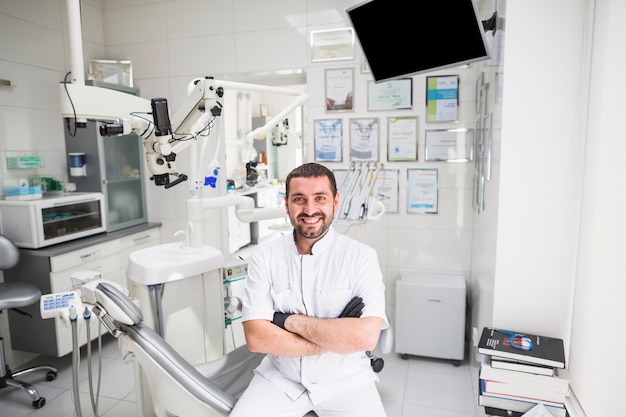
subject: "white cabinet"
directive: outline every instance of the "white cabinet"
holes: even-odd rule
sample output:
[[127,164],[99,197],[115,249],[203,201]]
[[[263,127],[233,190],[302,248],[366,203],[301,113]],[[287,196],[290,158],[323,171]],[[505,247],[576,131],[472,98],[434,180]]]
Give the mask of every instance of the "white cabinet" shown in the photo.
[[[159,224],[146,223],[111,233],[93,236],[37,250],[20,249],[20,260],[17,266],[4,272],[5,282],[28,282],[37,286],[43,294],[72,290],[71,276],[77,271],[96,271],[103,278],[128,288],[126,276],[129,255],[132,251],[161,243]],[[65,325],[61,319],[41,319],[38,303],[22,309],[33,317],[10,312],[9,319],[12,345],[13,349],[53,356],[64,356],[72,351],[71,328]],[[98,336],[98,320],[93,316],[90,325],[92,340]],[[79,342],[82,347],[86,342],[86,328],[79,328]]]
[[396,326],[394,335],[396,352],[401,354],[403,359],[408,359],[408,354],[445,359],[452,359],[454,365],[458,365],[464,359],[465,343],[466,297],[466,289],[465,278],[460,275],[430,274],[421,273],[403,273],[396,283]]
[[75,183],[78,191],[89,192],[103,192],[105,200],[107,225],[106,230],[110,232],[123,229],[133,225],[145,223],[147,219],[147,212],[144,185],[144,153],[141,140],[135,133],[117,136],[103,136],[99,133],[102,122],[87,121],[86,127],[77,129],[73,136],[66,132],[65,143],[67,153],[86,153],[86,176],[73,176],[69,167],[70,180]]

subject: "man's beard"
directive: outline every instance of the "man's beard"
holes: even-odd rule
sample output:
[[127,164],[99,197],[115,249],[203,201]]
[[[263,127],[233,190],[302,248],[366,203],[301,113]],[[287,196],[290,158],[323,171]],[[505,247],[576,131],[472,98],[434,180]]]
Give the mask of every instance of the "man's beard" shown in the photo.
[[327,223],[326,222],[327,217],[325,213],[316,213],[310,216],[306,215],[301,215],[296,219],[306,218],[319,217],[321,220],[321,225],[317,225],[315,229],[305,230],[305,226],[301,222],[297,222],[294,228],[297,234],[304,238],[311,239],[315,239],[319,238],[325,234],[328,230],[330,226],[331,222]]

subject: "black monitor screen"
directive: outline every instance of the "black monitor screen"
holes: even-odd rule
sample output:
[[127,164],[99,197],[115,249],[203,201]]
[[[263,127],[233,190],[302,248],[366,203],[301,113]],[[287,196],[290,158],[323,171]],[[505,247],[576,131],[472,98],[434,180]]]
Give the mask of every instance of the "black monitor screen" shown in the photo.
[[375,81],[382,81],[483,60],[489,58],[489,49],[485,42],[484,30],[474,0],[420,0],[416,2],[407,2],[403,0],[371,0],[352,7],[346,10]]

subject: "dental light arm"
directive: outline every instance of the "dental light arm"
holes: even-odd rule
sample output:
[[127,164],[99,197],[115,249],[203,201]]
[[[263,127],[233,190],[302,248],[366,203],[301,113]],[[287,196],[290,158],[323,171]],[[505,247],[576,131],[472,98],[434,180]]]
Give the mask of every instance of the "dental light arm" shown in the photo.
[[290,113],[310,99],[306,93],[291,89],[272,86],[265,86],[252,84],[224,81],[219,83],[226,88],[235,90],[246,91],[264,92],[289,96],[294,96],[293,101],[263,125],[253,130],[245,135],[244,152],[243,160],[250,160],[252,152],[254,140],[263,138],[266,134],[274,129],[278,125],[284,121]]

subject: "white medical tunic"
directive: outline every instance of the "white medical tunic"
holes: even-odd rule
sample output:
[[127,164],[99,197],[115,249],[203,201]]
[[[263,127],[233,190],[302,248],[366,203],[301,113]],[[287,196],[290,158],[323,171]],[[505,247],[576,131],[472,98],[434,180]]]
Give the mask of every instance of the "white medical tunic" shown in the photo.
[[[274,312],[294,313],[321,318],[337,318],[351,299],[356,296],[362,297],[365,306],[361,317],[374,316],[384,318],[383,330],[389,326],[385,311],[384,284],[376,253],[373,248],[337,232],[331,227],[326,235],[314,244],[311,255],[298,254],[293,235],[289,234],[258,248],[249,258],[248,273],[243,301],[243,321],[258,319],[272,320]],[[307,391],[313,404],[317,404],[345,391],[378,379],[365,352],[342,354],[329,352],[318,355],[297,357],[266,356],[256,371],[281,389],[294,400]]]

